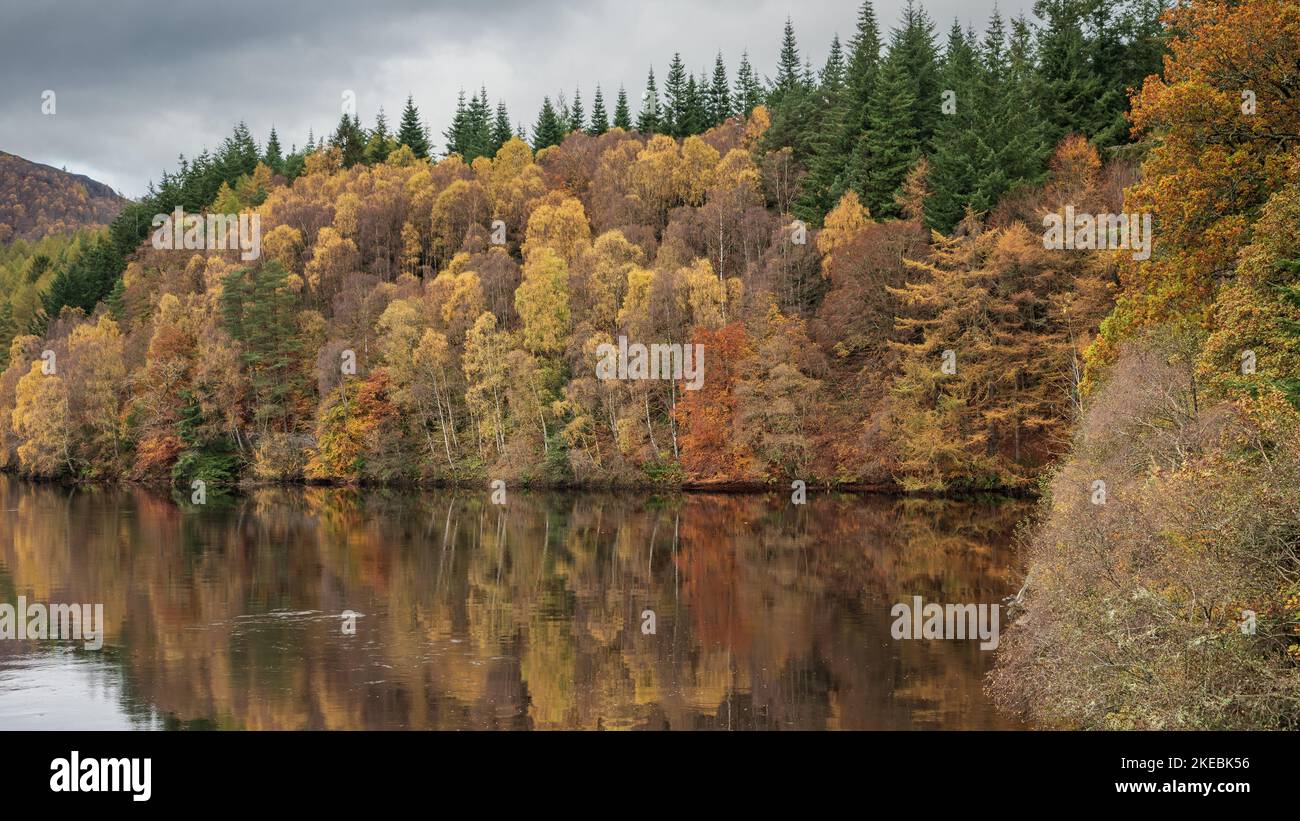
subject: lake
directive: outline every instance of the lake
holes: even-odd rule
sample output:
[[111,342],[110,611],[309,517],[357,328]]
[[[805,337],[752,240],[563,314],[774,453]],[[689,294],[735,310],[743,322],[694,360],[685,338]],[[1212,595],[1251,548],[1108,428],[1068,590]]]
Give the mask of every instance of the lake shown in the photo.
[[975,640],[894,640],[890,607],[918,595],[928,602],[994,603],[1017,591],[1022,577],[1011,536],[1030,503],[1007,499],[949,500],[811,493],[805,505],[793,505],[788,494],[746,495],[509,491],[505,506],[490,503],[490,491],[301,487],[262,489],[226,497],[209,494],[206,505],[142,488],[64,487],[0,476],[0,602],[103,603],[103,647],[95,651],[76,641],[0,639],[0,729],[995,729],[1021,726],[995,710],[983,689],[994,655]]

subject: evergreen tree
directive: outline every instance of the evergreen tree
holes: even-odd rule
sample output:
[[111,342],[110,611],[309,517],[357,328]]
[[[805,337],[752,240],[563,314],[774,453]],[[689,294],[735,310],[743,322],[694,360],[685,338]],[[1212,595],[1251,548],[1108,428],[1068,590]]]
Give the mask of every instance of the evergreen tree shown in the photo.
[[835,35],[815,96],[816,105],[812,112],[818,120],[809,141],[808,173],[801,186],[801,193],[794,206],[795,215],[819,226],[824,216],[837,202],[842,190],[837,191],[837,180],[841,175],[847,152],[842,143],[849,111],[850,95],[846,81],[844,60],[839,38]]
[[513,136],[506,105],[503,101],[499,101],[496,110],[495,117],[492,128],[492,155],[494,156],[507,141]]
[[350,167],[364,160],[365,139],[357,119],[344,112],[330,140],[330,146],[340,148],[344,167]]
[[544,148],[556,145],[563,141],[565,134],[565,128],[549,96],[545,97],[533,130],[533,150],[538,151]]
[[738,69],[735,90],[735,105],[737,113],[747,118],[756,106],[763,102],[763,96],[762,89],[757,77],[748,60],[747,51],[743,51]]
[[914,103],[912,110],[913,118],[913,127],[922,150],[929,146],[935,128],[941,115],[937,57],[933,24],[924,10],[915,6],[914,0],[908,0],[901,29],[895,31],[895,37],[891,45],[891,50],[898,50],[903,72],[911,86]]
[[466,149],[469,114],[463,88],[458,93],[457,103],[451,122],[448,127],[443,133],[446,140],[445,145],[447,155],[458,154],[464,157]]
[[888,55],[881,66],[867,108],[869,126],[855,144],[851,172],[862,200],[876,219],[900,215],[894,197],[920,152],[915,110],[917,103],[914,90],[915,84],[908,74],[900,34],[896,34]]
[[1038,182],[1043,176],[1053,145],[1048,136],[1048,126],[1041,111],[1039,90],[1042,80],[1036,69],[1033,30],[1028,20],[1021,16],[1012,22],[1012,33],[1007,49],[1001,90],[990,105],[989,125],[993,132],[989,142],[996,155],[995,165],[1005,170],[1008,188],[1022,182]]
[[1082,29],[1078,0],[1037,0],[1034,13],[1047,23],[1038,31],[1038,56],[1041,81],[1039,104],[1047,126],[1049,143],[1054,144],[1069,133],[1079,133],[1091,138],[1102,132],[1110,123],[1103,105],[1099,106],[1104,91],[1101,78],[1089,57],[1091,50]]
[[687,73],[679,53],[675,53],[670,64],[665,86],[665,103],[661,125],[663,131],[675,137],[685,136],[682,129],[683,122],[686,117],[687,101]]
[[649,70],[645,92],[643,93],[642,104],[637,123],[637,130],[644,134],[654,134],[666,129],[664,122],[654,76],[653,66]]
[[614,113],[613,126],[627,131],[631,130],[632,126],[629,107],[626,92],[624,87],[620,85],[619,93],[616,99],[616,104]]
[[848,93],[848,105],[844,127],[847,133],[841,135],[841,147],[851,146],[859,134],[868,128],[867,105],[871,95],[880,58],[881,40],[871,0],[864,0],[859,13],[856,31],[850,42],[850,55],[846,66],[845,83]]
[[429,147],[426,134],[417,109],[413,102],[413,97],[409,96],[403,111],[397,136],[399,144],[407,146],[419,158],[427,158],[429,154]]
[[284,165],[284,159],[282,155],[282,150],[274,125],[271,129],[264,152],[262,161],[273,171],[279,174],[283,173]]
[[492,136],[492,113],[489,106],[486,88],[481,86],[479,92],[471,101],[468,112],[466,137],[467,141],[465,159],[468,164],[480,156],[490,156],[494,155]]
[[389,131],[386,116],[381,105],[376,116],[376,123],[370,134],[365,151],[365,161],[370,164],[384,163],[395,146],[393,138]]
[[990,86],[990,81],[982,82],[980,62],[971,41],[954,21],[949,37],[940,77],[944,92],[952,92],[935,131],[928,183],[930,194],[924,205],[926,222],[932,228],[947,233],[961,220],[967,206],[980,213],[993,205],[992,197],[1005,188],[1000,170],[994,166],[992,153],[985,142],[987,122],[985,107],[990,101],[982,89]]
[[709,121],[711,125],[719,125],[732,115],[732,106],[729,85],[722,53],[718,52],[716,56],[712,79],[708,92],[708,109]]
[[777,75],[772,88],[768,95],[768,106],[774,109],[779,108],[786,94],[796,91],[802,84],[801,66],[796,39],[791,18],[787,17],[784,29],[781,49],[779,54]]
[[588,133],[597,136],[606,132],[609,128],[608,117],[601,88],[599,84],[597,84],[593,101],[593,105],[591,117],[591,123]]
[[770,150],[790,146],[795,162],[805,168],[813,151],[818,115],[815,82],[810,65],[799,66],[797,45],[791,20],[787,18],[784,32],[777,78],[767,97],[771,124],[764,136],[764,144]]
[[572,105],[569,112],[569,117],[567,123],[567,132],[580,131],[584,131],[586,127],[585,111],[582,101],[580,88],[576,88]]

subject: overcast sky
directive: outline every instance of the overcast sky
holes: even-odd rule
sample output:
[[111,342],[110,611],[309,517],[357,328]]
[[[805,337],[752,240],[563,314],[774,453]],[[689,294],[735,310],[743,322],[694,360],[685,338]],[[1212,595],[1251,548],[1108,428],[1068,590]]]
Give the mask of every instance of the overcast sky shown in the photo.
[[[409,91],[431,129],[438,149],[461,87],[470,93],[485,84],[492,102],[504,98],[513,120],[531,128],[543,96],[580,87],[588,113],[596,82],[602,84],[611,113],[619,83],[626,84],[634,115],[650,64],[660,83],[675,50],[695,74],[712,67],[715,52],[722,50],[732,82],[742,48],[760,75],[773,75],[784,19],[792,16],[802,55],[820,69],[834,33],[847,43],[853,31],[860,0],[604,0],[552,2],[414,0],[288,3],[247,0],[145,2],[141,0],[0,0],[0,150],[93,177],[134,198],[184,155],[217,145],[242,118],[261,145],[274,124],[285,148],[304,142],[309,129],[327,136],[338,120],[343,90],[354,90],[363,125],[369,127],[381,104],[393,125]],[[982,30],[994,0],[924,0],[942,40],[954,18]],[[886,29],[895,25],[907,0],[873,0],[879,21]],[[996,0],[1004,17],[1032,13],[1032,0]],[[42,115],[43,91],[55,91],[56,114]]]

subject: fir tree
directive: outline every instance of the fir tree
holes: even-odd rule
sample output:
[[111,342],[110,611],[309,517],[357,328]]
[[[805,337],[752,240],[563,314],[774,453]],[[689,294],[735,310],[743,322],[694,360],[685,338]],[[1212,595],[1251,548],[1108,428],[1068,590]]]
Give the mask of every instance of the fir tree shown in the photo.
[[953,92],[944,103],[935,133],[928,180],[930,192],[924,207],[926,222],[932,228],[947,233],[961,219],[967,207],[977,212],[985,211],[994,204],[989,193],[995,190],[999,193],[1005,187],[1000,180],[1001,171],[994,166],[992,153],[985,142],[986,106],[990,101],[982,91],[991,81],[982,82],[979,60],[970,40],[954,20],[949,38],[940,77],[944,93]]
[[900,213],[893,198],[919,154],[918,130],[916,126],[914,83],[904,63],[904,52],[897,37],[881,67],[867,107],[869,127],[858,140],[854,150],[852,172],[862,201],[876,218],[896,216]]
[[491,140],[493,157],[504,144],[510,140],[513,134],[506,105],[503,101],[499,101],[496,109],[494,121],[492,127],[492,135]]
[[626,92],[624,87],[620,85],[620,88],[616,100],[613,122],[613,126],[627,131],[631,130],[632,126],[629,107]]
[[533,130],[533,150],[538,151],[544,148],[556,145],[563,141],[565,135],[564,126],[549,96],[545,97]]
[[662,117],[661,108],[655,81],[653,66],[649,70],[646,88],[642,98],[642,104],[637,123],[637,130],[644,134],[654,134],[666,129]]
[[785,95],[798,89],[801,84],[801,63],[791,17],[787,17],[784,29],[781,48],[779,53],[777,75],[768,97],[768,105],[774,108],[779,107]]
[[263,155],[262,161],[273,171],[278,174],[283,173],[284,163],[284,159],[282,155],[282,149],[274,125],[270,131]]
[[722,53],[718,52],[716,56],[712,79],[708,92],[708,109],[709,121],[711,125],[719,125],[732,115],[732,106],[729,85]]
[[597,84],[593,101],[593,105],[591,117],[591,123],[588,133],[595,136],[605,133],[609,128],[608,115],[606,110],[602,91],[600,85]]
[[747,51],[743,51],[738,69],[735,90],[735,107],[737,112],[747,118],[756,106],[762,103],[763,99],[762,89],[757,77],[748,60]]
[[585,111],[582,101],[580,88],[576,88],[573,102],[570,108],[567,128],[567,132],[584,131],[586,127]]
[[401,118],[397,138],[398,144],[408,146],[417,158],[427,158],[429,154],[428,140],[417,109],[413,102],[413,97],[408,96]]
[[665,103],[661,125],[663,131],[675,137],[685,136],[681,126],[686,117],[687,99],[687,72],[679,53],[675,53],[670,63],[669,70],[665,83]]

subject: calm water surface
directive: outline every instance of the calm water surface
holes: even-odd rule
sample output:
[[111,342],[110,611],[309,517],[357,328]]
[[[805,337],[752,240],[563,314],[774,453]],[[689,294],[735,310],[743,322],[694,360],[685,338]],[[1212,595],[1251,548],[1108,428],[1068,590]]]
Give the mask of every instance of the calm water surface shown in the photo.
[[[784,496],[510,493],[506,507],[488,504],[488,493],[300,488],[261,490],[196,507],[145,489],[58,488],[0,476],[0,602],[103,602],[106,625],[104,648],[90,652],[78,642],[0,641],[0,728],[461,729],[810,729],[1007,728],[1018,725],[995,711],[982,689],[993,656],[974,641],[893,641],[889,608],[898,601],[997,602],[1017,589],[1020,576],[1010,538],[1025,503],[916,500],[852,496],[813,496],[800,508]],[[344,632],[343,612],[356,612],[354,633]]]

